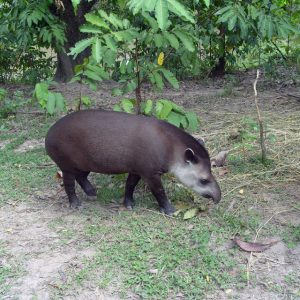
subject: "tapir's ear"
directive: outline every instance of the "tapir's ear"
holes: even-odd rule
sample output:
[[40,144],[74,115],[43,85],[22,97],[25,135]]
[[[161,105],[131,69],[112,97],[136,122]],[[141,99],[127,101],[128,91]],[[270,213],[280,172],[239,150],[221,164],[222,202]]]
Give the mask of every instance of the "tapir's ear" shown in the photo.
[[185,151],[185,161],[189,163],[197,163],[197,161],[198,161],[196,156],[195,156],[194,152],[191,148],[187,148]]
[[204,147],[205,147],[205,140],[202,138],[198,138],[197,140],[200,145]]

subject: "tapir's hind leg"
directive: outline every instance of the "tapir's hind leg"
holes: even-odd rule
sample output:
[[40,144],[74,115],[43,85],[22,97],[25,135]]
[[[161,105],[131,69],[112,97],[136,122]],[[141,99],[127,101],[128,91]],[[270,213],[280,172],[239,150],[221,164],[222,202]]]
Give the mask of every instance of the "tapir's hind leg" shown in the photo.
[[129,174],[127,178],[125,189],[125,193],[124,202],[125,207],[129,209],[132,209],[134,204],[133,193],[136,186],[141,178],[139,175],[133,174]]
[[96,191],[95,189],[87,178],[89,174],[89,172],[81,172],[77,174],[76,174],[75,178],[78,183],[84,191],[88,196],[96,196]]
[[170,215],[175,212],[175,210],[171,203],[169,201],[167,197],[161,181],[160,175],[155,174],[157,175],[152,176],[149,178],[145,178],[149,186],[152,193],[155,197],[158,202],[160,209],[160,211],[168,215]]
[[80,200],[78,198],[76,195],[75,190],[75,175],[72,173],[63,171],[63,181],[65,190],[69,200],[70,206],[71,207],[76,208],[80,206],[81,204]]

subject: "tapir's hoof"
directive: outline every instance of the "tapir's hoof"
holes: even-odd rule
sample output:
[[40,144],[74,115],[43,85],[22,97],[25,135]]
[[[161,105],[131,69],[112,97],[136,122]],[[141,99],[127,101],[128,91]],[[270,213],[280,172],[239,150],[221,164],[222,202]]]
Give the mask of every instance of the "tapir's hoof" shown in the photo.
[[171,205],[167,207],[160,207],[160,212],[170,216],[175,212],[175,208]]
[[134,204],[135,204],[133,200],[131,199],[125,199],[123,203],[126,209],[131,210],[133,210]]
[[90,201],[96,201],[97,200],[97,196],[95,195],[92,196],[88,195],[87,194],[87,199]]
[[79,201],[74,202],[76,201],[70,203],[70,208],[78,209],[82,208],[82,203]]
[[88,189],[90,190],[86,190],[86,192],[87,196],[94,197],[96,197],[97,196],[96,191],[95,189]]
[[134,208],[130,205],[125,205],[125,208],[128,210],[132,211],[133,209]]

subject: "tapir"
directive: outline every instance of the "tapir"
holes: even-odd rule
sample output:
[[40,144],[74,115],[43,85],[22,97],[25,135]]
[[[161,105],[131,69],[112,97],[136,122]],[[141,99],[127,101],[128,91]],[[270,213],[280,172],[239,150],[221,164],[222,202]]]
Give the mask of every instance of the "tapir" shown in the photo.
[[124,204],[128,209],[132,209],[134,202],[133,196],[134,190],[141,178],[146,182],[157,201],[161,212],[170,215],[175,211],[167,197],[161,179],[162,174],[169,172],[174,175],[185,185],[206,198],[212,198],[215,203],[219,202],[221,198],[220,188],[211,171],[211,165],[209,155],[205,147],[189,134],[173,125],[155,118],[142,115],[135,115],[119,112],[96,110],[83,110],[66,115],[55,123],[49,130],[45,140],[45,145],[47,153],[62,171],[64,187],[71,207],[78,208],[81,204],[75,192],[75,181],[79,184],[86,194],[90,196],[96,196],[96,190],[87,178],[90,172],[109,174],[115,174],[128,173],[125,189]]

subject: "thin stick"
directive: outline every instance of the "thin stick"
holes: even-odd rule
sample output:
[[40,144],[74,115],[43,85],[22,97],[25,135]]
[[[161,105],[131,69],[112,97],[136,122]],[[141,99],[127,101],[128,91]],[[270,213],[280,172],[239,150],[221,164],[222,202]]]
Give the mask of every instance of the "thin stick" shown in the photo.
[[257,112],[259,124],[260,130],[260,143],[262,154],[262,162],[263,164],[266,160],[266,149],[265,142],[264,131],[263,122],[258,104],[257,93],[256,85],[261,71],[257,70],[257,75],[253,85],[254,91],[254,98]]

